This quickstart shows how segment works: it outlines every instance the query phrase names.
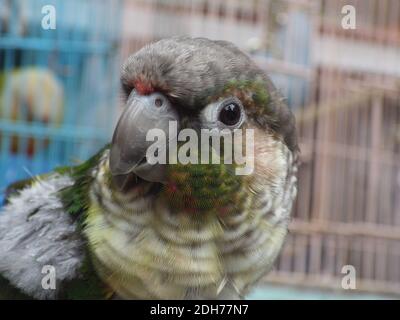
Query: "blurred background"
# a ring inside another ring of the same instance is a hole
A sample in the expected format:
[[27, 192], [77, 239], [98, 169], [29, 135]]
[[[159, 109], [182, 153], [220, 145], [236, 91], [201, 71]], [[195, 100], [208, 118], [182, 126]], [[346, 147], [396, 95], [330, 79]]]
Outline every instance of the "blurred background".
[[[57, 165], [80, 163], [110, 139], [112, 131], [121, 109], [118, 78], [121, 61], [147, 43], [173, 35], [201, 36], [232, 41], [255, 59], [285, 96], [297, 119], [302, 161], [299, 173], [299, 191], [287, 241], [274, 269], [250, 297], [255, 299], [282, 298], [307, 299], [400, 298], [400, 0], [188, 0], [0, 0], [0, 186], [2, 194], [8, 183], [50, 170]], [[42, 27], [44, 5], [54, 5], [56, 16], [55, 30]], [[347, 15], [341, 11], [344, 5], [354, 5], [356, 17], [355, 29], [343, 28], [342, 19]], [[356, 273], [356, 289], [342, 288], [345, 265], [353, 266]]]

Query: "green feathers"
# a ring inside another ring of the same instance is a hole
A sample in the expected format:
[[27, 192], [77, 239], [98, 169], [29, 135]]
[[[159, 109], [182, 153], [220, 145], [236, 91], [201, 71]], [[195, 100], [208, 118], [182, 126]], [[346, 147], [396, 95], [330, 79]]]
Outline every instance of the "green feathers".
[[92, 171], [98, 164], [105, 150], [109, 148], [108, 144], [96, 154], [84, 163], [74, 167], [61, 167], [56, 169], [57, 173], [70, 175], [75, 182], [72, 186], [65, 188], [60, 191], [60, 197], [68, 213], [79, 220], [79, 222], [83, 222], [84, 217], [81, 216], [88, 208], [89, 204], [89, 190], [93, 180]]
[[65, 287], [61, 295], [62, 295], [64, 299], [79, 300], [93, 300], [106, 299], [110, 297], [113, 293], [104, 283], [98, 276], [94, 269], [93, 263], [89, 253], [85, 256], [82, 266], [79, 271], [80, 272], [80, 276], [71, 280], [65, 284]]
[[264, 81], [260, 80], [231, 80], [225, 87], [221, 95], [223, 97], [233, 95], [241, 97], [241, 101], [245, 104], [247, 108], [254, 108], [261, 109], [260, 112], [265, 112], [268, 105], [271, 101], [270, 96], [266, 88]]
[[172, 209], [190, 212], [206, 212], [215, 210], [216, 213], [223, 214], [240, 207], [240, 190], [242, 186], [242, 179], [235, 174], [233, 165], [222, 164], [182, 164], [170, 165], [168, 171], [168, 182], [163, 190], [163, 194]]
[[[60, 174], [69, 174], [75, 183], [69, 187], [63, 189], [58, 193], [65, 208], [67, 213], [77, 220], [78, 226], [82, 228], [86, 218], [87, 211], [90, 205], [89, 192], [94, 179], [92, 172], [99, 163], [104, 151], [110, 147], [107, 145], [96, 154], [84, 163], [74, 167], [60, 167], [55, 170]], [[66, 284], [62, 294], [64, 298], [71, 299], [104, 299], [113, 292], [108, 292], [107, 286], [103, 283], [94, 270], [91, 258], [91, 254], [88, 249], [85, 259], [79, 272], [79, 277], [73, 279]]]

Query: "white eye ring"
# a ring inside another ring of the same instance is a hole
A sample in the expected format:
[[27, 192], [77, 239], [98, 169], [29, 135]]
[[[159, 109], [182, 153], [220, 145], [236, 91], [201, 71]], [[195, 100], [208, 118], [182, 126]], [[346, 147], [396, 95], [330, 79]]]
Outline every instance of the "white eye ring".
[[[200, 119], [205, 127], [209, 128], [213, 128], [224, 129], [224, 128], [233, 129], [239, 128], [244, 122], [246, 117], [245, 115], [244, 108], [240, 100], [236, 97], [229, 97], [229, 98], [209, 104], [203, 110], [200, 115]], [[219, 120], [219, 116], [222, 109], [231, 104], [237, 105], [240, 109], [240, 117], [236, 123], [232, 125], [228, 125], [224, 123]]]

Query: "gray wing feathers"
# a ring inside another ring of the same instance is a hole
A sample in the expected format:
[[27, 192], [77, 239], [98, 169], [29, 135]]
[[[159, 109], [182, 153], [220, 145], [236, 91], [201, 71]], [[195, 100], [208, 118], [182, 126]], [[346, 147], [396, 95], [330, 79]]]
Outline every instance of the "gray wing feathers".
[[[7, 279], [11, 284], [30, 296], [39, 299], [49, 299], [56, 298], [62, 283], [75, 277], [84, 259], [83, 244], [76, 225], [65, 211], [60, 200], [56, 195], [57, 191], [74, 183], [70, 177], [55, 174], [44, 180], [37, 181], [31, 186], [22, 190], [19, 194], [10, 198], [10, 202], [0, 211], [0, 274]], [[56, 289], [43, 289], [42, 280], [47, 273], [42, 273], [44, 266], [53, 266], [55, 271]]]

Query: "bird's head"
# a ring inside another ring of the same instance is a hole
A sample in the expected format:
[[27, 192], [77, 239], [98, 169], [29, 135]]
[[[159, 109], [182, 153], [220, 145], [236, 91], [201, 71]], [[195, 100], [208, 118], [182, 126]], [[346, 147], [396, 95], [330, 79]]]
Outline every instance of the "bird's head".
[[[128, 190], [132, 176], [136, 177], [134, 183], [151, 183], [160, 185], [159, 191], [170, 206], [177, 210], [195, 212], [214, 210], [218, 213], [225, 214], [237, 209], [245, 204], [241, 190], [246, 189], [257, 193], [259, 188], [270, 188], [272, 194], [285, 180], [288, 168], [288, 154], [296, 152], [297, 146], [293, 116], [269, 79], [249, 58], [231, 43], [200, 38], [176, 37], [150, 44], [128, 58], [123, 67], [121, 79], [126, 105], [114, 132], [109, 159], [110, 170], [115, 184], [123, 190]], [[215, 144], [215, 137], [220, 143]]]

